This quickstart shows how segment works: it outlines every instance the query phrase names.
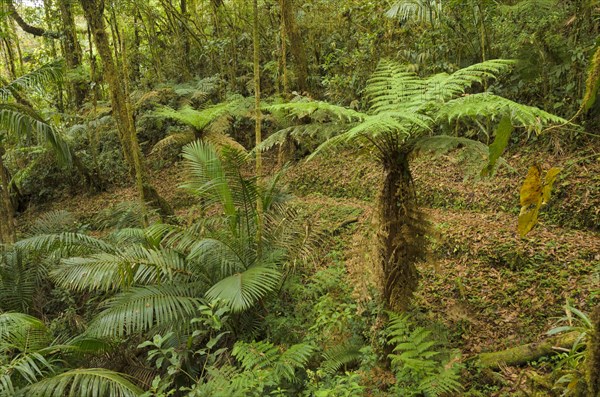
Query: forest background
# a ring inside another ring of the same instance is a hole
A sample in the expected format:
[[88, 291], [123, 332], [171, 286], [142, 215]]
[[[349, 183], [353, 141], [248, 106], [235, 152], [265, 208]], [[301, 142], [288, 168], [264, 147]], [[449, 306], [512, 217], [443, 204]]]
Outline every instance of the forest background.
[[600, 170], [598, 154], [600, 62], [599, 38], [600, 4], [597, 0], [401, 0], [397, 1], [325, 0], [3, 0], [0, 15], [0, 396], [264, 396], [600, 395], [599, 287], [600, 281]]

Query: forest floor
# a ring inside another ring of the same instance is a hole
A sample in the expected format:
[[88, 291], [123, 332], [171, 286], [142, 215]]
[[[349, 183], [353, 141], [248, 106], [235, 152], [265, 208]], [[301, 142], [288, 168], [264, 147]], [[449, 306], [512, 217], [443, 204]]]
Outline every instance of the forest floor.
[[[564, 169], [556, 183], [553, 199], [540, 216], [540, 224], [525, 238], [520, 238], [516, 231], [519, 203], [519, 186], [537, 155], [521, 151], [507, 156], [508, 165], [493, 178], [484, 180], [466, 179], [454, 157], [443, 156], [429, 161], [416, 159], [412, 166], [419, 196], [432, 224], [432, 248], [429, 260], [419, 266], [422, 279], [413, 305], [425, 319], [439, 324], [447, 330], [449, 343], [468, 357], [484, 351], [494, 351], [543, 339], [545, 334], [564, 314], [565, 302], [587, 313], [599, 302], [600, 240], [600, 162], [592, 151], [591, 161], [586, 161], [587, 153], [577, 155], [544, 155], [543, 169], [558, 165]], [[314, 221], [315, 228], [325, 241], [315, 263], [317, 269], [333, 264], [331, 251], [335, 251], [343, 258], [356, 301], [370, 300], [377, 277], [376, 266], [372, 264], [376, 220], [377, 194], [381, 173], [376, 164], [365, 159], [339, 155], [300, 163], [289, 169], [285, 178], [297, 198], [294, 202], [298, 211]], [[36, 207], [21, 216], [20, 223], [25, 226], [46, 210], [63, 209], [73, 212], [83, 223], [89, 216], [123, 201], [135, 201], [134, 188], [121, 188], [100, 194], [64, 198], [57, 202]], [[194, 215], [195, 207], [189, 196], [178, 187], [185, 179], [185, 170], [180, 162], [154, 174], [156, 189], [174, 206], [179, 217], [184, 218]], [[504, 376], [516, 380], [516, 372], [506, 369]]]

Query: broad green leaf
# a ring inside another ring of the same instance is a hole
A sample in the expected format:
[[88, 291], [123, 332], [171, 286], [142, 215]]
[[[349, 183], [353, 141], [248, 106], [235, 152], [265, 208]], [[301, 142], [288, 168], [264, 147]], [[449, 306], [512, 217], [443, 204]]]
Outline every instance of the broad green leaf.
[[482, 172], [483, 176], [491, 175], [496, 163], [507, 147], [509, 141], [513, 130], [514, 130], [510, 117], [504, 116], [501, 120], [496, 130], [494, 142], [489, 147], [489, 161], [486, 167]]

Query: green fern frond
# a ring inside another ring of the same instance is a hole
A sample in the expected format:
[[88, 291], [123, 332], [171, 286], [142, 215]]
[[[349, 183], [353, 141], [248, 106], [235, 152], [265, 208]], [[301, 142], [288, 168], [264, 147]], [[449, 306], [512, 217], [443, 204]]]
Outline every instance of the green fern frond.
[[28, 395], [34, 397], [60, 397], [67, 396], [90, 397], [102, 397], [106, 396], [117, 397], [138, 397], [144, 392], [124, 375], [119, 373], [102, 368], [86, 368], [71, 370], [51, 377], [34, 384], [27, 389]]
[[388, 336], [388, 343], [392, 345], [394, 353], [389, 355], [398, 380], [396, 387], [400, 393], [408, 392], [412, 393], [419, 392], [427, 396], [435, 397], [460, 391], [462, 387], [459, 381], [460, 377], [460, 366], [456, 357], [449, 356], [441, 350], [439, 343], [434, 340], [429, 330], [411, 324], [407, 314], [397, 315], [389, 312], [390, 321], [386, 329]]
[[416, 157], [433, 155], [434, 158], [441, 155], [449, 154], [455, 151], [459, 151], [457, 158], [460, 162], [464, 164], [464, 170], [467, 175], [474, 175], [479, 174], [488, 161], [490, 156], [490, 152], [488, 146], [478, 141], [462, 137], [443, 135], [437, 135], [429, 137], [424, 137], [416, 141], [412, 154]]
[[332, 375], [339, 371], [343, 367], [351, 363], [359, 361], [363, 355], [360, 350], [362, 348], [353, 343], [348, 343], [335, 346], [323, 353], [323, 357], [325, 360], [321, 365], [321, 369], [327, 374]]
[[266, 370], [271, 372], [271, 376], [274, 382], [278, 384], [281, 380], [292, 381], [295, 379], [295, 370], [305, 366], [314, 351], [314, 346], [307, 344], [297, 344], [290, 347], [281, 354], [280, 348], [269, 342], [261, 341], [249, 343], [239, 341], [233, 347], [232, 354], [240, 363], [244, 370], [250, 372], [254, 372]]
[[266, 106], [264, 109], [270, 112], [283, 112], [297, 119], [308, 117], [312, 118], [320, 112], [329, 116], [330, 120], [337, 120], [345, 122], [359, 121], [363, 119], [365, 115], [364, 114], [348, 108], [331, 104], [327, 102], [309, 100], [305, 98], [300, 98], [295, 101], [287, 103]]
[[488, 93], [481, 93], [466, 96], [451, 100], [444, 104], [441, 108], [438, 115], [438, 120], [441, 121], [445, 120], [452, 121], [463, 118], [478, 119], [499, 119], [503, 117], [509, 117], [514, 127], [523, 127], [535, 132], [540, 133], [545, 125], [552, 124], [569, 124], [567, 120], [534, 107], [520, 104], [505, 98]]
[[264, 369], [273, 366], [280, 356], [279, 348], [269, 342], [263, 341], [248, 343], [241, 341], [237, 341], [232, 350], [232, 354], [240, 363], [243, 369], [248, 371]]
[[494, 59], [468, 66], [458, 70], [451, 74], [440, 74], [434, 75], [426, 79], [427, 86], [425, 94], [427, 98], [440, 102], [445, 102], [460, 95], [464, 94], [467, 89], [476, 83], [483, 84], [485, 80], [496, 79], [500, 74], [509, 70], [516, 62], [512, 60]]
[[275, 365], [275, 377], [278, 379], [284, 379], [291, 382], [295, 380], [295, 370], [305, 367], [316, 348], [310, 344], [302, 343], [293, 345], [292, 345], [281, 354]]

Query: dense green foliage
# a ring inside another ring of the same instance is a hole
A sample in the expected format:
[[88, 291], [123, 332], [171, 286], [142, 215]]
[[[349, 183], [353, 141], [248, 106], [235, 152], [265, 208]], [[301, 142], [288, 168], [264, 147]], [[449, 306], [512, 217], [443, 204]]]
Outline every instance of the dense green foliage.
[[[590, 396], [600, 390], [598, 287], [600, 268], [598, 151], [600, 47], [600, 5], [597, 0], [277, 0], [37, 0], [5, 0], [0, 9], [0, 396], [79, 397], [262, 396]], [[575, 335], [575, 343], [545, 356], [494, 372], [476, 359], [480, 352], [539, 340], [541, 332]], [[528, 168], [530, 173], [521, 189], [521, 218], [516, 198]], [[565, 317], [554, 321], [566, 299]]]

